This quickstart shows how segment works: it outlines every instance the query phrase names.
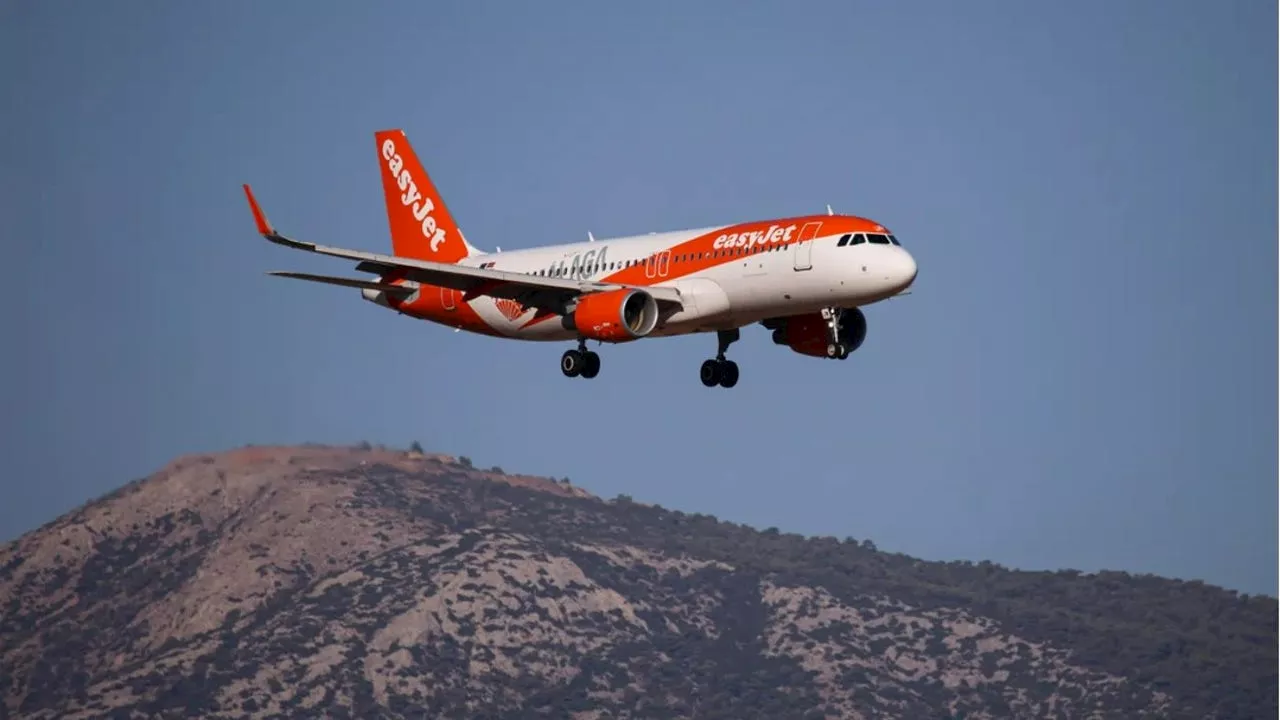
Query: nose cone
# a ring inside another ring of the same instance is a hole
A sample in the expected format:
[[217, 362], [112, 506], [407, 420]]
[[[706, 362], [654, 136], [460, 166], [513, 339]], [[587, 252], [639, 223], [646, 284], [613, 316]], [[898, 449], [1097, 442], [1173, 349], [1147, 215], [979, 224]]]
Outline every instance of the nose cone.
[[895, 293], [904, 291], [912, 285], [917, 275], [918, 268], [916, 262], [909, 252], [899, 247], [896, 256], [889, 265], [887, 280], [891, 283]]
[[916, 262], [909, 252], [903, 250], [902, 275], [903, 290], [910, 287], [913, 283], [917, 275], [918, 268]]

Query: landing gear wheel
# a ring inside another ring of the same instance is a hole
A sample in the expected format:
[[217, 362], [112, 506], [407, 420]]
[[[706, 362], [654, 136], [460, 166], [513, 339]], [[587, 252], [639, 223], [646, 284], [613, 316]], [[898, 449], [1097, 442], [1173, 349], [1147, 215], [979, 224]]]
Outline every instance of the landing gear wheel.
[[563, 374], [567, 377], [576, 377], [581, 374], [586, 364], [584, 353], [577, 350], [570, 349], [563, 353], [560, 365]]
[[721, 377], [721, 363], [714, 359], [707, 359], [702, 365], [700, 371], [700, 378], [705, 387], [713, 387], [720, 383]]
[[842, 342], [836, 342], [834, 343], [829, 343], [827, 347], [827, 357], [831, 359], [846, 359], [850, 353], [848, 346]]
[[737, 365], [734, 361], [724, 360], [719, 363], [719, 383], [721, 387], [728, 388], [734, 387], [737, 383], [739, 376], [739, 370]]
[[737, 385], [739, 374], [737, 363], [726, 359], [725, 355], [730, 345], [740, 339], [740, 331], [734, 327], [733, 329], [717, 331], [718, 347], [717, 356], [713, 359], [705, 360], [701, 367], [700, 378], [705, 387], [713, 387], [717, 385], [727, 388]]
[[589, 379], [597, 376], [600, 369], [600, 359], [597, 353], [593, 351], [586, 351], [583, 355], [584, 360], [580, 374], [581, 377]]

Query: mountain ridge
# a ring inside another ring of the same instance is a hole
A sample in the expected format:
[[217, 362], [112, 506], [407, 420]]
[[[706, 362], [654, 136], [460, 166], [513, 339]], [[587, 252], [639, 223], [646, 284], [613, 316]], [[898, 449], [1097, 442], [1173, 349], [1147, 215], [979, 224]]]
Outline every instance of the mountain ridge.
[[894, 715], [1037, 716], [1056, 713], [1125, 717], [1259, 717], [1276, 709], [1276, 602], [1199, 583], [1112, 572], [1095, 573], [1011, 571], [989, 563], [933, 562], [877, 551], [872, 544], [765, 531], [619, 498], [608, 502], [564, 481], [474, 468], [464, 458], [370, 447], [274, 446], [187, 455], [0, 547], [0, 717], [92, 717], [108, 713], [224, 717], [287, 715], [442, 717], [558, 712], [574, 717], [852, 717]]

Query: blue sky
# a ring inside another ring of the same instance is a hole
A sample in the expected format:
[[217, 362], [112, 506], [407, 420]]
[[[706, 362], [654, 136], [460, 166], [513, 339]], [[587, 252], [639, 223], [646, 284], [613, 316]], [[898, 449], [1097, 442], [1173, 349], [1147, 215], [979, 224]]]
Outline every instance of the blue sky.
[[[12, 271], [3, 291], [9, 351], [1, 355], [5, 423], [0, 538], [12, 538], [181, 454], [272, 442], [412, 442], [514, 470], [568, 477], [591, 490], [784, 531], [853, 537], [928, 559], [988, 559], [1016, 567], [1151, 572], [1275, 594], [1277, 581], [1276, 5], [1262, 2], [897, 3], [719, 2], [691, 3], [246, 3], [7, 4], [0, 12], [0, 86], [8, 99], [0, 145], [0, 219]], [[563, 346], [499, 341], [457, 333], [384, 312], [349, 291], [265, 276], [272, 269], [348, 272], [349, 264], [278, 249], [256, 236], [239, 184], [249, 182], [280, 229], [317, 242], [377, 251], [390, 249], [372, 132], [403, 127], [473, 244], [507, 248], [823, 211], [826, 204], [888, 224], [920, 262], [914, 295], [868, 308], [868, 341], [845, 363], [794, 355], [751, 327], [732, 351], [743, 376], [733, 391], [703, 389], [697, 367], [716, 350], [713, 336], [699, 336], [602, 348], [603, 372], [593, 381], [563, 379], [556, 366]]]

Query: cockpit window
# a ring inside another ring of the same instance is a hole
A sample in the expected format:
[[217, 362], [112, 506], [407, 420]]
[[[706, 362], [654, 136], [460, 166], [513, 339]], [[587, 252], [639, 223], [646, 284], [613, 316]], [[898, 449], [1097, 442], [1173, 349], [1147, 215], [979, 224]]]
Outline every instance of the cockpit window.
[[891, 244], [887, 236], [882, 234], [871, 234], [867, 234], [868, 241], [874, 244]]
[[888, 237], [891, 243], [896, 246], [900, 246], [899, 242], [893, 234], [889, 234]]
[[856, 245], [861, 244], [865, 242], [865, 238], [862, 233], [854, 234], [851, 244]]
[[851, 238], [851, 234], [844, 234], [839, 238], [838, 245], [840, 247], [846, 246]]

